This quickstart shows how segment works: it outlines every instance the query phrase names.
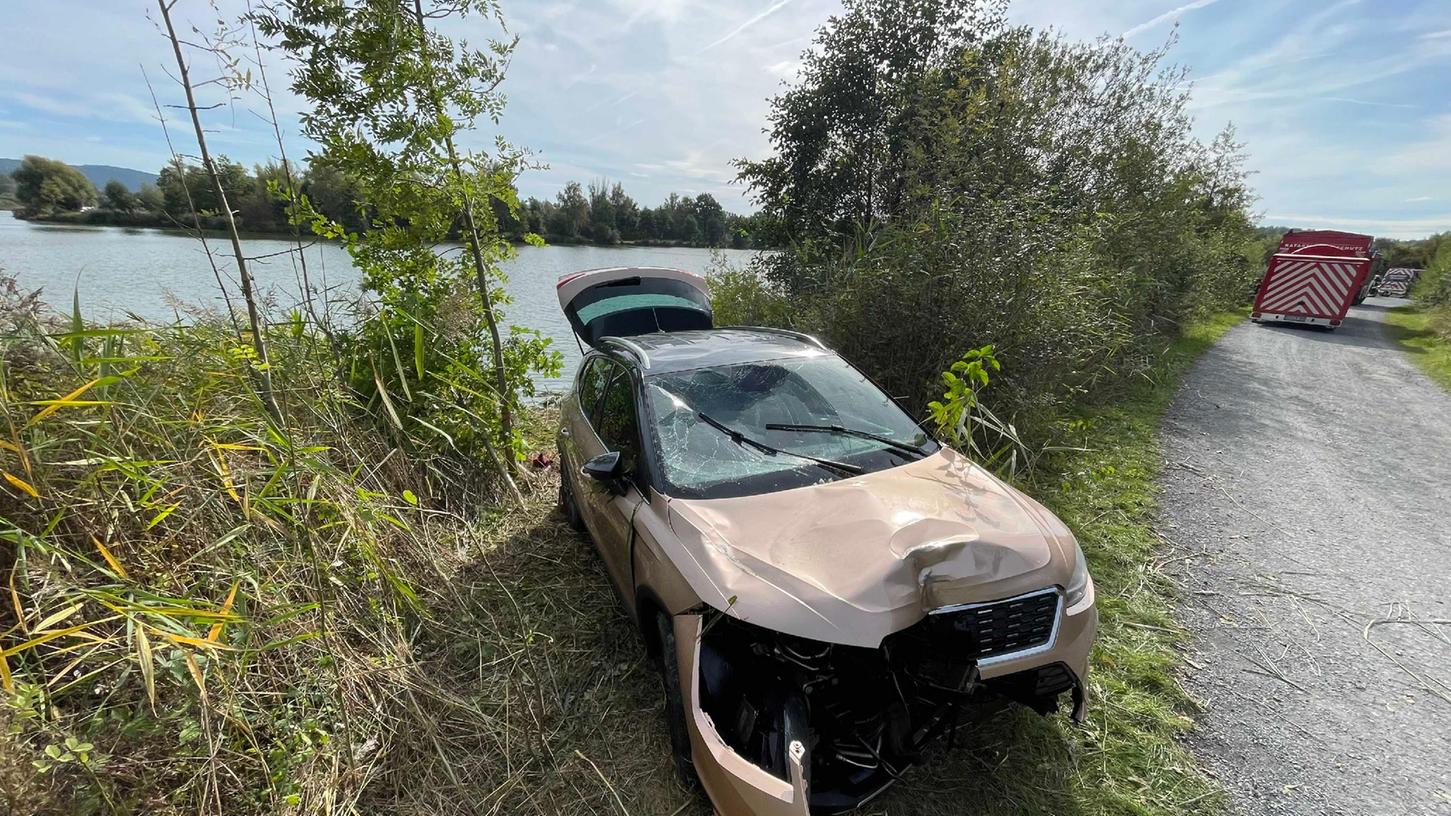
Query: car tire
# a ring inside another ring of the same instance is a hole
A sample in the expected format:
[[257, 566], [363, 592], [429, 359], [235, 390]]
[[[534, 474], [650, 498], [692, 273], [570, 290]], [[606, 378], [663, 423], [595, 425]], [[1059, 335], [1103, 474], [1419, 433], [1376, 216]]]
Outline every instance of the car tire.
[[559, 500], [561, 510], [569, 526], [577, 532], [584, 533], [586, 529], [568, 482], [568, 476], [561, 471], [560, 477]]
[[687, 728], [685, 704], [681, 690], [681, 681], [672, 617], [662, 612], [654, 616], [659, 649], [659, 665], [664, 694], [666, 722], [671, 745], [671, 759], [677, 773], [685, 780], [694, 780], [694, 774], [689, 733]]

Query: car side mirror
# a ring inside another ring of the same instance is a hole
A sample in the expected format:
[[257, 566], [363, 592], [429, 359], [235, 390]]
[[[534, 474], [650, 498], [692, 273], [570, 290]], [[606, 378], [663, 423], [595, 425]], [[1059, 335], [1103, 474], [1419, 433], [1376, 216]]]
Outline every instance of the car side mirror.
[[584, 463], [581, 469], [583, 474], [608, 486], [613, 490], [618, 490], [622, 472], [623, 461], [620, 451], [610, 451], [592, 458]]

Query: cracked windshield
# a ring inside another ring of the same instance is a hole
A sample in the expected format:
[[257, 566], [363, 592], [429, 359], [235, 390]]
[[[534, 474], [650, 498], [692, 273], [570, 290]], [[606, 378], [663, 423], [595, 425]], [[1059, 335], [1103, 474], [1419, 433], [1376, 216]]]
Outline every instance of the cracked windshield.
[[[865, 377], [833, 354], [807, 352], [792, 358], [737, 365], [703, 368], [651, 377], [645, 382], [665, 476], [678, 488], [703, 494], [762, 476], [808, 467], [811, 471], [793, 480], [805, 484], [867, 469], [876, 469], [923, 456], [930, 437]], [[810, 461], [806, 456], [819, 458], [845, 467]]]

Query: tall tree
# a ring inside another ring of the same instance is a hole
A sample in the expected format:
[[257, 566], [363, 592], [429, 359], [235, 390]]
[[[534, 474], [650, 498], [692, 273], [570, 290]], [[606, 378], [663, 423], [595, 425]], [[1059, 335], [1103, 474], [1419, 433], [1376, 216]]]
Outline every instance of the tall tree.
[[143, 184], [135, 195], [135, 200], [138, 207], [149, 212], [162, 212], [165, 207], [165, 197], [155, 184]]
[[767, 213], [779, 219], [793, 239], [802, 240], [820, 234], [846, 235], [892, 211], [907, 190], [901, 164], [913, 157], [905, 138], [913, 117], [914, 82], [957, 60], [965, 49], [981, 41], [983, 33], [1000, 30], [1006, 4], [1003, 0], [845, 0], [843, 13], [817, 32], [815, 47], [805, 50], [798, 83], [772, 100], [768, 132], [776, 155], [763, 160], [737, 161], [740, 179], [750, 185]]
[[128, 188], [122, 183], [114, 179], [107, 182], [103, 191], [103, 200], [104, 206], [110, 209], [126, 212], [130, 212], [136, 208], [136, 200]]
[[58, 211], [76, 211], [95, 203], [97, 195], [94, 185], [77, 169], [63, 162], [28, 154], [11, 174], [16, 186], [15, 196], [22, 206], [23, 212], [29, 215], [45, 214]]
[[[369, 209], [373, 227], [348, 245], [368, 287], [382, 294], [385, 306], [400, 310], [429, 306], [430, 291], [460, 280], [472, 279], [486, 336], [497, 440], [511, 463], [520, 449], [512, 418], [520, 400], [520, 372], [513, 374], [501, 327], [502, 274], [497, 265], [513, 251], [499, 231], [490, 201], [497, 198], [513, 210], [519, 206], [514, 180], [525, 164], [523, 153], [499, 139], [490, 153], [461, 150], [456, 135], [476, 129], [481, 118], [497, 123], [505, 102], [498, 89], [516, 40], [495, 37], [482, 51], [457, 43], [439, 30], [442, 19], [472, 16], [502, 20], [494, 0], [450, 0], [425, 8], [421, 1], [374, 0], [348, 4], [327, 0], [285, 0], [257, 17], [260, 30], [278, 39], [294, 65], [292, 88], [311, 103], [302, 120], [302, 132], [323, 148], [315, 161], [339, 170], [358, 182], [360, 200]], [[439, 256], [432, 248], [457, 232], [465, 242], [464, 256]], [[499, 471], [513, 488], [507, 466]]]
[[550, 225], [550, 233], [568, 238], [578, 238], [584, 233], [589, 223], [589, 200], [586, 196], [582, 187], [578, 182], [570, 182], [556, 196], [556, 214]]

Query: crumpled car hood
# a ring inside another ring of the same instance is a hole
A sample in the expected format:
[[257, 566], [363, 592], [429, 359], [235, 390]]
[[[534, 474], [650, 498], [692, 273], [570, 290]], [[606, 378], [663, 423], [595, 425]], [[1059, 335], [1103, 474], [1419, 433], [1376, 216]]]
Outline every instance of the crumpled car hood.
[[743, 620], [778, 631], [823, 641], [870, 647], [940, 607], [1002, 598], [1069, 581], [1074, 559], [1072, 534], [1047, 510], [955, 452], [945, 448], [924, 459], [887, 470], [772, 494], [724, 499], [668, 501], [669, 523], [686, 555], [675, 564], [702, 600]]

